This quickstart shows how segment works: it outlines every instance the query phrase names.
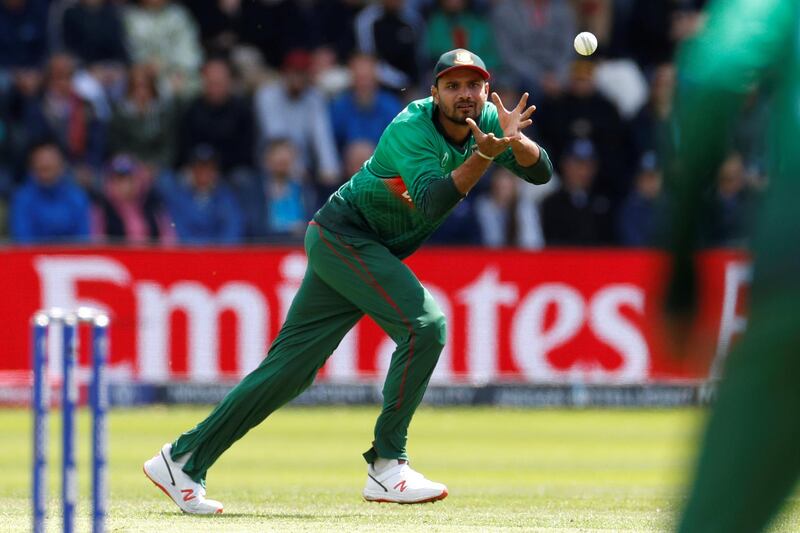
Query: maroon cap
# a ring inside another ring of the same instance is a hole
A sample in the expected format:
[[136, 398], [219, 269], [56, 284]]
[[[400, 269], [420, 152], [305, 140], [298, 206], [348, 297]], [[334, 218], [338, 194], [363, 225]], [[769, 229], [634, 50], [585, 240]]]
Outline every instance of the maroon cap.
[[437, 79], [441, 76], [449, 72], [459, 69], [469, 69], [477, 72], [486, 80], [490, 79], [490, 74], [481, 58], [475, 54], [465, 49], [455, 49], [441, 55], [434, 69], [435, 78]]
[[284, 58], [282, 68], [286, 70], [308, 71], [311, 67], [312, 61], [311, 55], [306, 51], [301, 49], [296, 49], [289, 52]]

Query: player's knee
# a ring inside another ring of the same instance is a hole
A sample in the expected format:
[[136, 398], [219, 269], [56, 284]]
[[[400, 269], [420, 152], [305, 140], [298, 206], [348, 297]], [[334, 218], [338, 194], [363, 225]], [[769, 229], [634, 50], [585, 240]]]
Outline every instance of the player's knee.
[[444, 347], [446, 339], [446, 320], [444, 315], [440, 312], [430, 313], [420, 320], [419, 320], [415, 329], [415, 336], [420, 347], [424, 346], [431, 349], [435, 349], [439, 351]]

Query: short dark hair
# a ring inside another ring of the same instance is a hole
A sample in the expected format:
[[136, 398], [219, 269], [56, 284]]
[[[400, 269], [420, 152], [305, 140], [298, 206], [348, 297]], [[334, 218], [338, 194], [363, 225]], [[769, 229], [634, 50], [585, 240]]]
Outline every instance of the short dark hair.
[[60, 145], [53, 139], [49, 138], [35, 139], [28, 147], [27, 152], [27, 157], [29, 161], [33, 156], [37, 152], [44, 149], [55, 149], [63, 158], [64, 154]]
[[228, 56], [220, 53], [215, 53], [217, 54], [210, 55], [204, 62], [201, 68], [201, 72], [205, 71], [209, 65], [216, 63], [221, 64], [225, 66], [227, 70], [229, 75], [233, 78], [235, 78], [237, 74], [233, 65]]

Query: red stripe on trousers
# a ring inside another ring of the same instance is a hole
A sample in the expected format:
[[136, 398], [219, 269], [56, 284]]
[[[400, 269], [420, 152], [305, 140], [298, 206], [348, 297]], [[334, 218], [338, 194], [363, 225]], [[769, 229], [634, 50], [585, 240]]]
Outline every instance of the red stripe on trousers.
[[346, 244], [336, 235], [337, 239], [341, 244], [351, 252], [361, 266], [371, 278], [373, 282], [373, 286], [398, 314], [409, 332], [409, 355], [403, 373], [398, 392], [398, 401], [395, 409], [399, 409], [402, 404], [404, 387], [410, 363], [413, 357], [415, 336], [412, 325], [402, 312], [399, 307], [392, 299], [372, 274], [353, 247]]
[[406, 379], [409, 366], [413, 356], [415, 335], [411, 323], [405, 316], [397, 305], [374, 277], [358, 255], [352, 247], [346, 244], [336, 235], [337, 240], [347, 249], [350, 251], [372, 280], [366, 279], [360, 271], [334, 248], [332, 244], [324, 237], [321, 226], [312, 220], [311, 225], [316, 225], [321, 239], [326, 246], [366, 283], [376, 290], [380, 296], [386, 300], [389, 304], [397, 313], [408, 330], [409, 334], [409, 355], [403, 373], [398, 392], [398, 399], [395, 408], [397, 410], [401, 407], [403, 398], [404, 386]]

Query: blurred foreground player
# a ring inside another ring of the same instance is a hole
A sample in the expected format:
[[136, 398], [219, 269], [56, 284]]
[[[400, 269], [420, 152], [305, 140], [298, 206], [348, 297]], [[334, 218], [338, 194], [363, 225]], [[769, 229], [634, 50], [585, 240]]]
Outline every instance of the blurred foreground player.
[[793, 487], [800, 471], [800, 313], [796, 312], [800, 294], [800, 217], [797, 206], [800, 195], [800, 56], [800, 3], [795, 0], [726, 0], [712, 3], [702, 32], [686, 44], [679, 58], [679, 84], [675, 109], [677, 148], [667, 172], [676, 202], [673, 268], [667, 303], [673, 320], [690, 317], [695, 307], [695, 276], [691, 261], [701, 213], [701, 199], [724, 156], [745, 95], [757, 84], [769, 90], [771, 105], [768, 176], [770, 183], [764, 196], [753, 238], [754, 268], [748, 329], [728, 359], [725, 375], [702, 442], [696, 476], [678, 529], [685, 533], [728, 533], [760, 531], [765, 528]]
[[494, 93], [489, 104], [488, 73], [481, 58], [461, 48], [440, 56], [430, 97], [410, 103], [385, 130], [370, 160], [318, 210], [304, 237], [309, 266], [285, 322], [263, 362], [226, 396], [208, 417], [144, 464], [145, 473], [186, 512], [201, 514], [221, 512], [222, 504], [205, 498], [205, 474], [222, 453], [251, 428], [306, 389], [347, 332], [367, 313], [397, 344], [383, 389], [384, 405], [375, 427], [372, 446], [363, 455], [369, 465], [364, 495], [365, 500], [417, 504], [447, 497], [446, 486], [430, 481], [409, 467], [406, 450], [407, 428], [423, 396], [445, 341], [445, 318], [430, 294], [401, 260], [411, 254], [425, 241], [480, 179], [493, 160], [528, 182], [540, 184], [549, 181], [553, 169], [546, 152], [520, 131], [531, 123], [534, 106], [526, 107], [527, 93], [510, 112]]

